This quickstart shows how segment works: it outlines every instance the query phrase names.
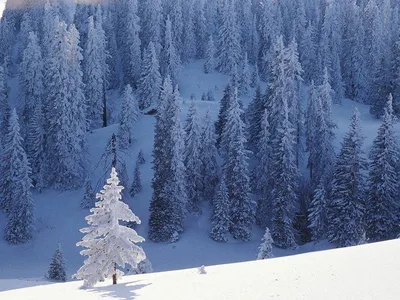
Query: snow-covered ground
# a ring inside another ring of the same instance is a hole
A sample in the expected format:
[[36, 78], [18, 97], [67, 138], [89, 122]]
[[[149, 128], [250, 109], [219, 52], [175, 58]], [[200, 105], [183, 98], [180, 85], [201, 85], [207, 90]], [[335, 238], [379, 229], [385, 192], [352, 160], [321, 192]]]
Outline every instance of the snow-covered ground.
[[0, 281], [0, 287], [5, 285], [12, 291], [0, 292], [0, 300], [35, 300], [44, 299], [73, 300], [117, 299], [154, 300], [158, 299], [169, 300], [221, 300], [225, 299], [234, 300], [282, 299], [331, 300], [374, 300], [378, 299], [391, 300], [397, 300], [400, 296], [400, 286], [398, 280], [400, 276], [400, 240], [392, 241], [334, 250], [311, 253], [301, 255], [235, 264], [205, 267], [206, 274], [200, 274], [197, 269], [192, 269], [143, 275], [125, 276], [116, 287], [108, 280], [89, 290], [80, 289], [82, 282], [76, 282], [52, 284], [48, 282], [16, 280], [6, 280]]
[[[80, 208], [80, 203], [84, 189], [75, 191], [62, 191], [47, 190], [40, 194], [34, 194], [37, 232], [33, 241], [24, 245], [9, 245], [4, 239], [0, 239], [0, 291], [10, 289], [15, 283], [15, 279], [24, 278], [43, 278], [47, 270], [52, 255], [58, 243], [61, 243], [67, 263], [68, 275], [73, 275], [82, 264], [84, 258], [79, 253], [80, 249], [74, 245], [83, 237], [79, 230], [86, 225], [84, 218], [89, 212]], [[186, 222], [186, 229], [177, 244], [163, 243], [157, 244], [147, 241], [142, 245], [155, 271], [166, 271], [196, 267], [202, 265], [216, 265], [254, 260], [263, 233], [261, 229], [254, 227], [252, 241], [247, 243], [231, 240], [225, 244], [216, 243], [209, 238], [210, 212], [206, 204], [203, 213], [200, 217], [189, 216]], [[142, 225], [137, 227], [139, 234], [146, 238], [148, 229], [149, 205], [151, 198], [151, 183], [152, 177], [151, 160], [154, 120], [154, 116], [143, 116], [136, 127], [135, 142], [126, 155], [126, 160], [130, 179], [132, 179], [135, 162], [138, 153], [142, 148], [145, 154], [146, 164], [141, 167], [143, 191], [134, 198], [126, 199], [134, 212], [142, 221]], [[182, 120], [185, 120], [191, 93], [196, 95], [198, 109], [203, 116], [208, 109], [215, 118], [219, 109], [219, 102], [224, 88], [230, 78], [216, 73], [207, 75], [203, 73], [203, 61], [198, 61], [186, 66], [182, 71], [180, 77], [180, 89], [183, 100], [182, 113]], [[342, 104], [333, 106], [334, 118], [338, 125], [337, 134], [337, 149], [349, 124], [349, 120], [354, 106], [358, 106], [362, 117], [365, 139], [365, 150], [368, 151], [375, 136], [380, 122], [372, 117], [368, 112], [369, 107], [346, 100]], [[112, 125], [104, 129], [99, 129], [89, 136], [90, 158], [92, 166], [98, 161], [110, 136], [117, 131], [117, 125]], [[312, 243], [304, 245], [295, 250], [286, 250], [274, 249], [276, 256], [285, 256], [332, 248], [329, 243], [325, 242], [316, 245]], [[216, 102], [200, 102], [201, 94], [213, 89]], [[5, 216], [0, 212], [0, 232], [4, 232]], [[92, 177], [94, 186], [102, 170], [98, 170]], [[244, 100], [245, 107], [252, 97], [251, 92]], [[268, 270], [268, 265], [280, 262], [280, 260], [265, 263]], [[240, 280], [248, 280], [241, 274], [236, 274]], [[309, 269], [305, 268], [296, 272], [307, 273]], [[268, 290], [268, 280], [266, 278], [265, 289]], [[29, 285], [34, 281], [22, 281]], [[220, 272], [228, 272], [223, 267]], [[251, 265], [244, 264], [244, 269]], [[400, 132], [399, 123], [396, 130]], [[210, 268], [209, 276], [213, 276]]]

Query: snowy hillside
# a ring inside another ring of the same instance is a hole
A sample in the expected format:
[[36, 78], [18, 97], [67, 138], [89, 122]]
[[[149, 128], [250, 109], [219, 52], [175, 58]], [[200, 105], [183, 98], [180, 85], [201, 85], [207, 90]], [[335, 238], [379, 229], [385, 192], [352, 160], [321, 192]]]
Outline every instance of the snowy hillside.
[[0, 300], [36, 300], [40, 299], [77, 300], [113, 299], [140, 300], [202, 300], [206, 299], [253, 300], [263, 299], [350, 300], [374, 300], [378, 299], [393, 300], [399, 299], [400, 289], [398, 282], [400, 275], [400, 262], [398, 254], [400, 250], [400, 240], [386, 242], [288, 257], [219, 266], [205, 266], [206, 274], [201, 274], [195, 269], [143, 275], [127, 276], [116, 286], [112, 286], [108, 280], [92, 289], [86, 290], [80, 289], [81, 282], [54, 284], [47, 282], [20, 280], [0, 280], [0, 291], [6, 286], [9, 291], [0, 292]]
[[[227, 243], [217, 243], [210, 239], [209, 234], [210, 227], [209, 218], [211, 213], [206, 205], [203, 215], [198, 217], [190, 216], [186, 222], [187, 229], [177, 244], [154, 243], [148, 240], [149, 205], [151, 197], [151, 181], [153, 173], [151, 167], [151, 153], [153, 145], [153, 136], [154, 116], [142, 116], [134, 135], [135, 140], [134, 146], [128, 149], [126, 156], [128, 170], [133, 170], [128, 174], [132, 180], [135, 160], [140, 149], [144, 150], [146, 162], [142, 170], [143, 191], [133, 199], [129, 197], [127, 201], [143, 223], [137, 228], [139, 234], [147, 239], [142, 245], [155, 271], [165, 271], [196, 267], [203, 264], [208, 265], [223, 264], [253, 260], [256, 256], [263, 231], [254, 225], [253, 240], [247, 243], [239, 242], [232, 239]], [[47, 190], [40, 194], [34, 194], [36, 208], [37, 230], [34, 240], [26, 245], [10, 245], [0, 238], [0, 253], [4, 253], [8, 260], [1, 260], [1, 268], [0, 279], [42, 277], [46, 272], [52, 255], [58, 243], [61, 243], [67, 262], [67, 274], [72, 275], [81, 266], [84, 258], [78, 254], [81, 249], [74, 245], [83, 237], [78, 230], [86, 225], [84, 217], [89, 214], [88, 210], [82, 210], [79, 205], [83, 194], [82, 190], [61, 192], [52, 190]], [[181, 93], [184, 103], [182, 107], [182, 120], [184, 120], [190, 103], [189, 98], [193, 92], [196, 96], [196, 104], [201, 115], [205, 114], [208, 109], [215, 119], [219, 108], [219, 102], [201, 102], [200, 98], [203, 92], [213, 89], [216, 99], [221, 99], [224, 85], [229, 81], [229, 77], [218, 74], [207, 75], [202, 72], [202, 61], [198, 61], [187, 66], [182, 70], [180, 78]], [[366, 137], [365, 150], [368, 152], [380, 122], [370, 115], [367, 106], [349, 100], [340, 105], [333, 105], [334, 119], [338, 124], [336, 144], [337, 149], [348, 126], [353, 107], [359, 107]], [[106, 128], [97, 130], [89, 136], [90, 156], [93, 165], [98, 161], [110, 136], [117, 131], [117, 126], [113, 125]], [[273, 253], [277, 256], [283, 256], [326, 249], [333, 247], [327, 243], [320, 243], [316, 245], [310, 243], [300, 247], [296, 250], [275, 249]], [[5, 226], [4, 215], [0, 214], [0, 232]], [[95, 184], [101, 173], [98, 169], [93, 178]], [[245, 106], [250, 101], [252, 92], [244, 100]], [[399, 123], [396, 128], [400, 130]]]

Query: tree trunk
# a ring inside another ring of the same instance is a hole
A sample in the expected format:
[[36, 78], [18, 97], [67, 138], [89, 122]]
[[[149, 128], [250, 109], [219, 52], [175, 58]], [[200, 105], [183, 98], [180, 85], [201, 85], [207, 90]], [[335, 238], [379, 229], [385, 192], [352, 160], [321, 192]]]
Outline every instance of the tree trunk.
[[114, 273], [112, 277], [113, 281], [113, 285], [117, 284], [117, 279], [116, 268], [116, 264], [114, 264]]

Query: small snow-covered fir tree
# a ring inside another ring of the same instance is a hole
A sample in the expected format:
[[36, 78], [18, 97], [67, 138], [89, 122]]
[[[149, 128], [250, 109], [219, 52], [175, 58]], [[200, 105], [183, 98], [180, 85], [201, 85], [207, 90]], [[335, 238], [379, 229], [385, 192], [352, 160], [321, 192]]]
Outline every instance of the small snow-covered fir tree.
[[66, 267], [65, 262], [61, 248], [61, 245], [59, 244], [54, 254], [53, 255], [50, 265], [47, 277], [52, 280], [65, 282], [67, 280], [66, 271]]
[[96, 201], [95, 193], [93, 191], [91, 180], [88, 178], [86, 181], [85, 185], [85, 189], [84, 196], [81, 201], [81, 208], [86, 209], [88, 209], [93, 208]]
[[119, 181], [115, 168], [112, 168], [111, 175], [103, 189], [96, 197], [100, 200], [95, 203], [96, 207], [90, 210], [92, 214], [86, 217], [89, 227], [79, 230], [86, 234], [81, 241], [77, 243], [77, 246], [86, 247], [79, 253], [87, 257], [83, 265], [73, 277], [84, 280], [84, 287], [91, 287], [99, 281], [112, 277], [113, 279], [113, 284], [117, 284], [117, 278], [123, 275], [123, 272], [117, 269], [117, 267], [124, 268], [127, 263], [133, 268], [137, 267], [138, 263], [147, 258], [143, 249], [135, 244], [145, 241], [136, 231], [120, 224], [120, 221], [141, 223], [140, 219], [131, 211], [127, 204], [121, 201], [122, 196], [121, 193], [124, 187], [118, 185]]
[[218, 242], [227, 242], [227, 238], [226, 235], [228, 234], [230, 225], [230, 207], [227, 186], [226, 186], [224, 178], [222, 178], [220, 183], [218, 189], [215, 199], [213, 201], [213, 208], [212, 227], [210, 233], [212, 239]]
[[6, 136], [8, 132], [9, 121], [10, 115], [10, 107], [8, 101], [8, 93], [7, 76], [5, 72], [4, 66], [0, 66], [0, 141], [4, 146], [5, 142]]
[[370, 154], [371, 163], [369, 171], [368, 196], [366, 203], [366, 213], [367, 237], [373, 241], [377, 241], [394, 238], [398, 229], [400, 212], [399, 197], [399, 171], [398, 169], [400, 157], [400, 153], [395, 134], [393, 110], [392, 105], [392, 97], [391, 94], [384, 110], [383, 122], [378, 131], [378, 134], [374, 141]]
[[246, 95], [248, 92], [250, 87], [251, 81], [251, 76], [249, 68], [248, 56], [247, 52], [246, 52], [240, 65], [239, 80], [239, 91], [240, 95]]
[[141, 149], [138, 154], [137, 161], [137, 163], [141, 165], [145, 164], [146, 161], [145, 160], [143, 150]]
[[142, 191], [141, 175], [140, 174], [139, 164], [137, 160], [134, 172], [134, 176], [133, 181], [130, 187], [129, 194], [130, 192], [131, 197], [133, 197]]
[[5, 228], [5, 239], [12, 244], [16, 244], [25, 243], [32, 239], [34, 230], [34, 205], [30, 189], [32, 186], [30, 176], [31, 171], [26, 154], [22, 146], [23, 140], [20, 135], [20, 129], [16, 110], [14, 109], [10, 117], [9, 132], [6, 138], [6, 142], [3, 153], [1, 158], [2, 162], [2, 175], [3, 179], [1, 183], [1, 190], [6, 210], [8, 219]]
[[137, 103], [132, 90], [131, 86], [129, 84], [124, 88], [122, 107], [120, 115], [118, 134], [118, 140], [120, 148], [125, 149], [129, 147], [132, 143], [133, 128], [139, 117], [139, 111]]
[[204, 65], [204, 72], [207, 74], [213, 73], [215, 68], [215, 47], [212, 35], [210, 35], [209, 40], [207, 45], [206, 56], [206, 61]]
[[259, 73], [258, 65], [256, 64], [252, 73], [251, 78], [250, 87], [255, 88], [260, 84], [260, 80]]
[[144, 110], [150, 108], [155, 108], [157, 105], [157, 100], [159, 97], [162, 83], [161, 80], [159, 61], [158, 62], [156, 51], [154, 44], [151, 41], [145, 52], [142, 67], [141, 74], [139, 78], [138, 84], [139, 104], [139, 109]]
[[172, 23], [168, 14], [166, 22], [165, 34], [164, 45], [162, 52], [162, 58], [160, 61], [161, 65], [161, 69], [163, 77], [170, 76], [172, 83], [174, 86], [177, 82], [180, 69], [180, 59], [178, 54], [176, 50], [176, 46], [173, 42], [172, 27]]
[[367, 162], [363, 155], [362, 145], [364, 139], [361, 132], [361, 124], [359, 112], [355, 108], [349, 128], [349, 132], [345, 135], [340, 153], [338, 156], [334, 170], [332, 186], [331, 198], [328, 205], [327, 217], [328, 223], [328, 237], [331, 242], [342, 247], [358, 245], [363, 236], [364, 232], [365, 203], [364, 174], [363, 174], [367, 167]]
[[273, 240], [271, 236], [269, 228], [267, 227], [265, 231], [265, 233], [263, 237], [260, 245], [258, 249], [259, 251], [257, 257], [258, 260], [262, 260], [267, 259], [275, 257], [274, 256], [272, 252], [272, 248]]

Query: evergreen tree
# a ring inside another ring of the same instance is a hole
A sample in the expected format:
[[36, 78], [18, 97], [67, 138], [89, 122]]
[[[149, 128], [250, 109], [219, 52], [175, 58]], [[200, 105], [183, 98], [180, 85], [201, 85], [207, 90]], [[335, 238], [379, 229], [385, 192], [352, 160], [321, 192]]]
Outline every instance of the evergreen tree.
[[213, 210], [212, 227], [210, 233], [212, 239], [218, 242], [227, 242], [228, 240], [226, 236], [229, 231], [229, 228], [231, 224], [230, 217], [230, 204], [228, 194], [227, 186], [226, 186], [224, 178], [222, 178], [220, 183], [218, 189], [215, 199], [213, 201]]
[[261, 244], [258, 249], [259, 251], [257, 257], [258, 260], [273, 258], [274, 256], [272, 252], [272, 246], [273, 242], [274, 242], [272, 238], [268, 226], [262, 239]]
[[5, 70], [3, 66], [0, 66], [0, 141], [0, 145], [4, 145], [6, 140], [6, 136], [8, 132], [9, 121], [10, 115], [10, 109], [8, 101], [8, 91], [7, 76]]
[[92, 187], [91, 181], [88, 177], [86, 180], [85, 186], [85, 190], [84, 197], [82, 198], [80, 206], [84, 209], [88, 209], [93, 208], [96, 201], [95, 194]]
[[162, 62], [161, 68], [163, 77], [169, 76], [171, 79], [173, 84], [176, 84], [177, 82], [180, 69], [180, 61], [179, 56], [176, 50], [175, 45], [173, 42], [172, 28], [172, 24], [169, 15], [167, 16], [165, 32], [164, 47], [162, 51], [162, 58], [161, 62]]
[[132, 183], [130, 187], [129, 194], [130, 192], [131, 197], [133, 197], [142, 191], [142, 187], [140, 171], [139, 166], [138, 160], [136, 163], [134, 174], [134, 178]]
[[215, 47], [212, 35], [210, 35], [207, 46], [206, 55], [206, 61], [204, 65], [204, 72], [207, 74], [213, 73], [215, 68]]
[[247, 52], [246, 52], [241, 63], [241, 65], [239, 77], [239, 90], [241, 95], [246, 95], [248, 92], [250, 87], [251, 79], [251, 74], [250, 74], [248, 58]]
[[261, 130], [261, 124], [263, 115], [265, 108], [264, 98], [262, 94], [261, 95], [261, 90], [259, 86], [258, 86], [252, 101], [248, 107], [247, 113], [248, 129], [249, 142], [252, 148], [252, 149], [256, 149], [258, 145], [258, 141], [260, 136]]
[[138, 0], [125, 0], [122, 4], [123, 10], [122, 14], [123, 16], [123, 20], [120, 20], [123, 27], [121, 35], [122, 35], [121, 43], [122, 49], [121, 48], [122, 56], [122, 64], [124, 71], [124, 75], [125, 83], [131, 84], [135, 88], [137, 85], [140, 74], [140, 66], [142, 65], [141, 56], [141, 42], [139, 34], [141, 29], [140, 24], [141, 21], [138, 15]]
[[203, 183], [201, 171], [202, 166], [201, 155], [201, 129], [198, 114], [194, 102], [192, 102], [188, 113], [185, 130], [186, 132], [185, 144], [184, 159], [186, 171], [186, 178], [188, 202], [188, 210], [195, 212], [201, 212], [200, 206], [202, 198]]
[[385, 111], [382, 124], [378, 130], [378, 134], [373, 144], [370, 154], [371, 165], [369, 171], [368, 194], [366, 208], [367, 236], [370, 240], [377, 241], [393, 238], [397, 235], [399, 228], [399, 198], [398, 194], [399, 190], [399, 172], [398, 168], [399, 164], [400, 153], [395, 134], [394, 125], [394, 120], [392, 104], [392, 96], [390, 95]]
[[344, 138], [341, 150], [336, 162], [333, 179], [331, 196], [329, 201], [327, 218], [328, 220], [328, 237], [331, 242], [343, 247], [356, 245], [360, 243], [364, 234], [365, 195], [364, 184], [364, 177], [363, 173], [366, 169], [366, 161], [363, 155], [362, 146], [363, 138], [361, 132], [361, 125], [359, 113], [355, 108], [350, 124], [349, 131]]
[[206, 22], [204, 8], [204, 0], [199, 0], [201, 1], [194, 1], [194, 8], [193, 6], [194, 14], [194, 19], [193, 21], [196, 50], [196, 57], [200, 59], [204, 57], [206, 50], [207, 39], [206, 26]]
[[315, 28], [310, 20], [302, 37], [299, 44], [300, 54], [300, 61], [302, 66], [304, 70], [304, 80], [309, 83], [314, 78], [317, 71], [316, 58], [317, 60], [316, 37], [316, 32]]
[[155, 48], [153, 43], [151, 42], [148, 47], [144, 57], [143, 62], [142, 69], [138, 84], [139, 104], [139, 108], [142, 110], [153, 108], [157, 106], [156, 101], [159, 97], [161, 86], [161, 77], [159, 69], [159, 63], [157, 57]]
[[52, 280], [65, 282], [67, 279], [65, 262], [61, 248], [61, 245], [59, 244], [52, 258], [52, 259], [48, 273], [48, 278]]
[[95, 129], [101, 127], [104, 123], [104, 108], [105, 89], [107, 85], [108, 70], [106, 62], [106, 59], [108, 55], [106, 47], [106, 39], [101, 20], [94, 20], [92, 15], [89, 19], [88, 38], [85, 47], [84, 76], [86, 101], [87, 105], [87, 111], [86, 113], [90, 129]]
[[129, 83], [125, 88], [123, 95], [123, 100], [119, 123], [118, 135], [118, 139], [119, 145], [121, 149], [126, 149], [132, 144], [132, 140], [133, 128], [139, 117], [139, 111], [137, 103], [134, 98], [132, 89]]
[[239, 29], [237, 25], [236, 14], [234, 7], [234, 1], [230, 0], [231, 1], [227, 1], [223, 7], [222, 18], [222, 23], [219, 31], [217, 49], [216, 58], [217, 56], [217, 63], [216, 67], [219, 72], [232, 75], [235, 67], [237, 68], [240, 62], [241, 56], [241, 51], [239, 33]]
[[209, 112], [207, 112], [203, 124], [203, 129], [201, 137], [201, 147], [200, 156], [202, 163], [201, 170], [202, 188], [203, 186], [202, 198], [206, 200], [212, 200], [215, 196], [215, 192], [218, 181], [218, 170], [217, 157], [218, 155], [216, 145], [216, 138], [214, 125], [211, 119]]
[[257, 64], [256, 64], [252, 73], [251, 78], [250, 87], [255, 88], [258, 86], [259, 86], [260, 82], [259, 72]]
[[196, 41], [194, 23], [195, 16], [194, 13], [194, 0], [189, 0], [187, 1], [182, 1], [183, 9], [183, 24], [185, 25], [183, 28], [183, 35], [182, 42], [183, 40], [182, 51], [182, 59], [184, 62], [188, 62], [196, 57]]
[[143, 46], [148, 47], [150, 43], [153, 43], [156, 51], [157, 55], [159, 55], [161, 51], [161, 33], [162, 11], [162, 0], [143, 0], [140, 7], [142, 11], [140, 17], [141, 24], [140, 26], [141, 30], [141, 34], [140, 38]]
[[146, 162], [144, 157], [143, 150], [141, 149], [138, 154], [137, 161], [138, 164], [141, 165], [146, 163], [144, 162]]
[[117, 284], [117, 278], [123, 275], [123, 272], [117, 269], [118, 266], [123, 268], [127, 263], [133, 268], [137, 267], [138, 263], [146, 258], [146, 256], [142, 248], [135, 244], [145, 240], [135, 232], [137, 231], [120, 224], [120, 221], [141, 223], [140, 219], [129, 209], [128, 205], [121, 201], [123, 186], [119, 186], [119, 180], [115, 168], [112, 168], [111, 175], [103, 189], [95, 198], [101, 199], [96, 203], [96, 207], [90, 210], [92, 214], [85, 218], [90, 226], [79, 231], [86, 234], [83, 238], [77, 245], [88, 249], [80, 251], [81, 255], [88, 256], [83, 265], [73, 277], [84, 280], [84, 287], [91, 287], [99, 281], [112, 277], [113, 279], [113, 284]]
[[237, 94], [237, 90], [235, 90], [229, 104], [227, 114], [226, 123], [223, 129], [221, 146], [223, 150], [224, 165], [223, 170], [229, 195], [231, 224], [229, 229], [234, 238], [246, 241], [250, 240], [251, 234], [251, 228], [253, 223], [254, 215], [252, 204], [249, 193], [250, 192], [248, 162], [248, 158], [249, 152], [246, 148], [247, 141], [245, 134], [245, 125], [242, 119], [243, 110], [240, 107]]
[[218, 117], [218, 119], [215, 126], [217, 137], [217, 146], [220, 147], [222, 136], [223, 131], [226, 123], [227, 121], [227, 115], [230, 103], [231, 98], [233, 93], [233, 87], [229, 83], [224, 90], [223, 95], [223, 97], [220, 102], [220, 107]]
[[2, 156], [2, 173], [3, 179], [1, 183], [1, 189], [3, 196], [4, 206], [7, 212], [7, 223], [5, 227], [5, 240], [12, 244], [16, 244], [25, 243], [32, 239], [34, 230], [34, 215], [33, 217], [34, 206], [32, 196], [30, 191], [31, 183], [30, 175], [31, 171], [26, 154], [22, 146], [23, 140], [20, 135], [20, 129], [16, 110], [14, 109], [10, 117], [9, 132], [6, 138], [6, 142]]
[[22, 60], [19, 71], [19, 87], [20, 87], [24, 102], [22, 111], [23, 121], [25, 128], [24, 136], [27, 137], [27, 131], [31, 121], [32, 112], [37, 104], [38, 100], [43, 94], [43, 63], [41, 49], [37, 35], [33, 32], [29, 32], [27, 48], [23, 51]]
[[286, 98], [283, 98], [283, 116], [278, 116], [276, 132], [271, 134], [271, 150], [272, 152], [270, 170], [271, 178], [273, 178], [271, 186], [272, 212], [272, 226], [271, 230], [273, 239], [276, 246], [283, 248], [292, 248], [297, 246], [294, 237], [293, 227], [294, 207], [297, 200], [298, 172], [295, 162], [293, 126], [290, 122], [289, 117], [289, 110], [287, 105]]
[[312, 240], [316, 241], [323, 238], [326, 234], [327, 226], [326, 214], [327, 202], [327, 197], [324, 185], [322, 181], [315, 190], [312, 200], [310, 204], [308, 219], [308, 223], [309, 223], [308, 227], [311, 231]]
[[44, 149], [44, 130], [43, 126], [44, 124], [42, 108], [42, 103], [39, 97], [36, 102], [31, 120], [28, 125], [26, 143], [26, 153], [32, 169], [32, 180], [34, 185], [36, 189], [40, 192], [44, 186], [43, 178], [45, 154]]

